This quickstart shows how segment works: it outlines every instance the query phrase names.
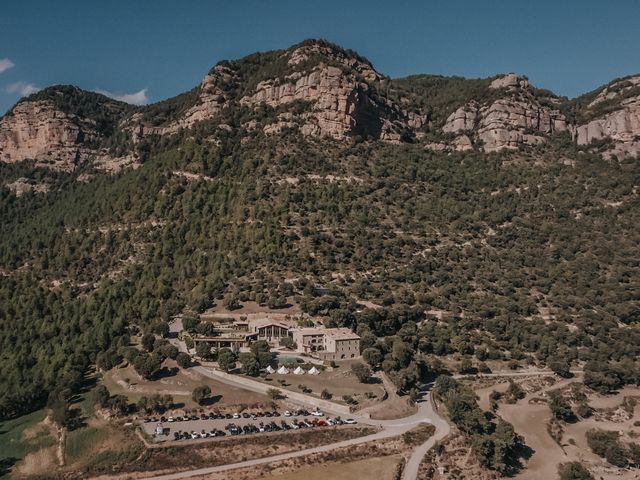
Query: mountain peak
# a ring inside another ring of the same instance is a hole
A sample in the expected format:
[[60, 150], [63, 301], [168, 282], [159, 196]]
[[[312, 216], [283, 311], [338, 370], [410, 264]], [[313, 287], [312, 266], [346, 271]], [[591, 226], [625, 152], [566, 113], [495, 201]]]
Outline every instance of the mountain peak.
[[504, 88], [511, 89], [523, 89], [529, 87], [529, 82], [527, 77], [523, 75], [519, 75], [514, 73], [507, 73], [499, 76], [492, 81], [489, 88], [496, 89]]

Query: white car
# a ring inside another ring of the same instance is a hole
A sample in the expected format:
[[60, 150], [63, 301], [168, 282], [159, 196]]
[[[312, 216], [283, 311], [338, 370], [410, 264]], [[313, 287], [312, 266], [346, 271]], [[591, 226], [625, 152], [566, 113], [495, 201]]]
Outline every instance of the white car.
[[357, 424], [357, 421], [355, 419], [349, 418], [350, 419], [345, 419], [344, 422], [346, 424], [352, 425], [353, 424]]
[[191, 434], [191, 438], [194, 439], [195, 439], [199, 438], [199, 434], [196, 432], [192, 432]]
[[317, 410], [312, 412], [311, 411], [311, 415], [318, 417], [324, 416], [323, 415], [323, 413], [321, 411]]
[[335, 422], [331, 419], [330, 418], [326, 420], [327, 424], [331, 426], [335, 425]]
[[169, 417], [168, 418], [168, 422], [173, 422], [175, 421], [173, 417], [171, 416]]
[[289, 411], [285, 411], [283, 415], [286, 417], [290, 417], [291, 416], [291, 412]]
[[240, 413], [234, 413], [233, 416], [234, 419], [238, 419], [242, 417], [241, 416]]

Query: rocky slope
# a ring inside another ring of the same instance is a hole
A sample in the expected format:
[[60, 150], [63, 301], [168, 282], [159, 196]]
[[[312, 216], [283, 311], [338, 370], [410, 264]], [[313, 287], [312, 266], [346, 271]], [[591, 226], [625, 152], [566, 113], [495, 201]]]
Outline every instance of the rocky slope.
[[[37, 164], [58, 170], [72, 170], [74, 166], [90, 157], [103, 160], [108, 154], [97, 147], [111, 132], [113, 117], [117, 117], [129, 108], [126, 105], [109, 99], [101, 95], [83, 91], [75, 87], [61, 86], [47, 89], [19, 102], [4, 116], [0, 119], [0, 161], [10, 163], [28, 160], [35, 160]], [[92, 105], [91, 112], [85, 108], [84, 103]]]
[[488, 101], [482, 102], [474, 100], [460, 107], [448, 117], [442, 130], [455, 135], [452, 145], [458, 150], [469, 150], [476, 147], [487, 152], [493, 152], [505, 149], [514, 149], [544, 143], [548, 135], [568, 130], [567, 121], [559, 109], [560, 101], [554, 97], [546, 96], [542, 97], [536, 96], [525, 77], [510, 74], [496, 78], [488, 87], [495, 92]]
[[585, 120], [575, 128], [575, 138], [578, 145], [588, 145], [595, 141], [608, 141], [604, 154], [608, 157], [614, 155], [621, 157], [640, 156], [640, 76], [634, 76], [615, 81], [601, 89], [594, 98], [581, 113], [581, 117]]
[[[621, 79], [577, 99], [568, 100], [531, 86], [526, 77], [510, 74], [487, 79], [470, 80], [457, 77], [418, 76], [391, 80], [378, 73], [369, 61], [353, 52], [321, 40], [307, 40], [286, 50], [254, 54], [239, 60], [221, 62], [210, 70], [199, 86], [189, 92], [156, 104], [137, 108], [73, 87], [52, 87], [22, 100], [0, 120], [0, 161], [12, 163], [30, 159], [53, 169], [72, 170], [78, 163], [91, 162], [98, 169], [112, 171], [137, 163], [137, 143], [153, 135], [168, 136], [202, 125], [209, 125], [242, 135], [259, 133], [273, 135], [295, 132], [303, 136], [343, 141], [354, 137], [392, 142], [417, 141], [434, 150], [479, 150], [487, 152], [522, 149], [546, 143], [554, 135], [569, 131], [578, 146], [597, 148], [607, 156], [634, 156], [640, 152], [640, 76]], [[215, 135], [215, 129], [202, 130], [204, 135]]]
[[[271, 52], [260, 59], [259, 55], [233, 62], [221, 62], [207, 74], [200, 85], [197, 101], [176, 118], [162, 125], [154, 126], [141, 120], [142, 115], [130, 121], [138, 135], [153, 134], [171, 134], [206, 120], [215, 119], [225, 108], [242, 107], [253, 109], [266, 105], [279, 113], [274, 120], [261, 127], [265, 133], [277, 133], [287, 128], [297, 128], [304, 136], [325, 137], [341, 140], [353, 135], [382, 140], [399, 141], [403, 133], [421, 125], [419, 116], [411, 116], [401, 110], [391, 101], [378, 94], [376, 87], [382, 79], [369, 62], [355, 54], [323, 41], [306, 41], [285, 51]], [[250, 129], [255, 127], [255, 122], [244, 125]], [[303, 104], [304, 108], [292, 108]]]

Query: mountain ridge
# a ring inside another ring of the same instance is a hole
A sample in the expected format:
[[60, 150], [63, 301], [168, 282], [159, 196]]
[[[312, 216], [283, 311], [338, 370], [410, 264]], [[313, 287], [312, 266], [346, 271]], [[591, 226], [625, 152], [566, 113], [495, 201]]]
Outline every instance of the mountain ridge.
[[91, 162], [100, 170], [111, 171], [140, 164], [141, 158], [134, 145], [150, 135], [173, 135], [206, 122], [213, 122], [228, 129], [229, 117], [236, 117], [233, 128], [269, 135], [298, 130], [303, 136], [340, 141], [359, 139], [393, 142], [423, 142], [426, 149], [495, 152], [526, 149], [545, 144], [555, 135], [567, 133], [578, 146], [595, 145], [606, 158], [637, 156], [640, 149], [640, 76], [634, 75], [616, 79], [582, 96], [570, 99], [533, 87], [525, 76], [509, 73], [482, 79], [420, 75], [392, 79], [379, 73], [367, 59], [352, 51], [323, 40], [306, 40], [287, 49], [256, 53], [237, 60], [222, 60], [211, 68], [200, 84], [187, 92], [148, 106], [134, 107], [73, 86], [53, 86], [20, 100], [0, 120], [0, 161], [8, 163], [32, 160], [54, 169], [71, 170], [79, 163]]

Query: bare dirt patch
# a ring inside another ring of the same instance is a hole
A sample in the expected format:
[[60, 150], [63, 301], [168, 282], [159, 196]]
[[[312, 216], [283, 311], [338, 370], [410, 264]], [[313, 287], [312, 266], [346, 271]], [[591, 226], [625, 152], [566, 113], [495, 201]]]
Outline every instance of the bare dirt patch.
[[331, 463], [320, 466], [300, 469], [296, 471], [278, 475], [263, 477], [266, 480], [297, 480], [301, 478], [308, 480], [350, 480], [357, 479], [374, 478], [378, 480], [394, 480], [397, 469], [402, 457], [398, 455], [374, 458], [352, 462], [338, 463]]
[[[291, 432], [247, 438], [240, 437], [226, 438], [204, 444], [154, 448], [150, 449], [136, 461], [123, 465], [119, 470], [119, 475], [102, 478], [138, 478], [149, 476], [149, 472], [156, 474], [162, 474], [238, 462], [296, 451], [372, 434], [376, 431], [371, 428], [360, 427], [347, 429], [329, 429]], [[219, 478], [231, 478], [228, 473], [224, 472]], [[250, 471], [255, 472], [258, 467], [252, 467]], [[267, 472], [273, 473], [272, 469]]]
[[[184, 404], [184, 408], [199, 408], [199, 405], [192, 401], [191, 394], [195, 387], [208, 384], [215, 400], [214, 407], [233, 407], [243, 405], [267, 405], [271, 400], [267, 396], [225, 384], [204, 376], [190, 369], [179, 369], [175, 375], [169, 376], [153, 381], [144, 380], [136, 373], [131, 365], [124, 368], [116, 368], [106, 372], [103, 378], [103, 382], [112, 394], [125, 394], [133, 403], [143, 396], [148, 396], [156, 393], [173, 395], [175, 401]], [[162, 365], [169, 369], [178, 368], [175, 362], [168, 360]]]
[[57, 467], [56, 446], [49, 446], [51, 447], [42, 448], [34, 452], [27, 454], [21, 462], [16, 466], [16, 474], [27, 476], [43, 474], [51, 471]]

